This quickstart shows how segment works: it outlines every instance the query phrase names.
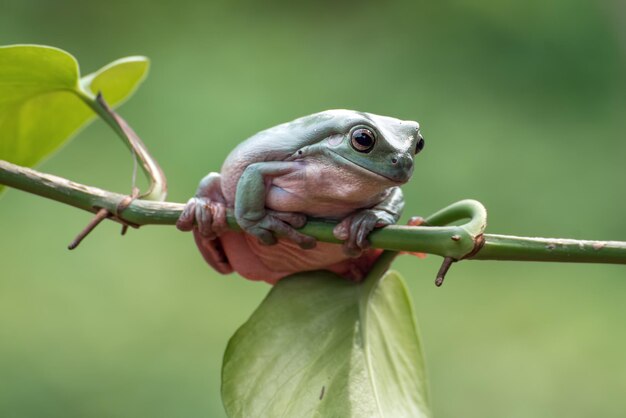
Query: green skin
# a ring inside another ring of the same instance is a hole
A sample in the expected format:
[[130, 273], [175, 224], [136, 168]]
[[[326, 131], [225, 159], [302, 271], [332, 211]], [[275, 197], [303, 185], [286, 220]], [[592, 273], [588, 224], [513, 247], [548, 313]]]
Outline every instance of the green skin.
[[[374, 228], [398, 222], [404, 203], [400, 186], [412, 176], [414, 155], [424, 147], [418, 123], [349, 110], [332, 110], [315, 114], [260, 132], [237, 146], [226, 159], [220, 174], [212, 173], [203, 179], [194, 198], [189, 201], [177, 224], [181, 230], [194, 230], [196, 241], [206, 260], [220, 272], [225, 273], [235, 270], [245, 277], [274, 283], [286, 275], [303, 270], [326, 269], [357, 279], [371, 263], [355, 262], [359, 257], [371, 258], [367, 236]], [[343, 254], [336, 244], [319, 244], [312, 238], [295, 230], [305, 224], [307, 216], [342, 220], [334, 231], [336, 237], [344, 241]], [[238, 223], [247, 234], [228, 232], [225, 226], [225, 208], [233, 208]], [[355, 139], [363, 138], [364, 131], [371, 140], [365, 147]], [[288, 252], [294, 261], [286, 265], [283, 261]]]

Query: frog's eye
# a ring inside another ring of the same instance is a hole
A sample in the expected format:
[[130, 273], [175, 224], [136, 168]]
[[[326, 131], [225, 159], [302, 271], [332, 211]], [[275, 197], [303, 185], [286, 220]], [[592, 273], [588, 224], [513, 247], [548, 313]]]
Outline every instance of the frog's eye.
[[420, 153], [423, 149], [425, 144], [425, 142], [422, 136], [420, 134], [419, 137], [418, 141], [416, 145], [415, 154], [416, 154]]
[[359, 152], [367, 153], [371, 151], [374, 146], [376, 141], [373, 133], [369, 129], [361, 128], [356, 130], [352, 133], [351, 140], [351, 144], [354, 149]]

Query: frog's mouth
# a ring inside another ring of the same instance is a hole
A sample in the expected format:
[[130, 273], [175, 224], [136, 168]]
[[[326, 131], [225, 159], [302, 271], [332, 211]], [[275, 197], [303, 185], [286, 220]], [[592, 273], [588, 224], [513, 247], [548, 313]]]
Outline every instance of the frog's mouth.
[[374, 177], [378, 179], [384, 179], [394, 185], [398, 186], [406, 183], [411, 177], [411, 172], [401, 178], [393, 177], [390, 175], [382, 173], [378, 171], [373, 171], [364, 165], [356, 159], [352, 159], [345, 156], [339, 153], [334, 150], [330, 149], [333, 155], [337, 157], [338, 164], [345, 166], [356, 168], [360, 171], [371, 177]]

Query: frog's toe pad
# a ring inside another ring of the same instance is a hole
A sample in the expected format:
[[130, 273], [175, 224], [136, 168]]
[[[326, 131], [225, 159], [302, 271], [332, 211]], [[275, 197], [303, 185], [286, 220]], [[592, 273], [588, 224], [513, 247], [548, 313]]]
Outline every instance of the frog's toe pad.
[[356, 257], [361, 256], [362, 252], [370, 248], [370, 243], [367, 237], [376, 227], [387, 225], [387, 223], [382, 222], [380, 218], [376, 212], [371, 210], [364, 210], [347, 217], [334, 228], [333, 232], [336, 238], [344, 240], [343, 249], [344, 253], [351, 257]]
[[299, 213], [289, 212], [271, 211], [266, 212], [271, 216], [277, 218], [281, 221], [290, 225], [294, 228], [298, 229], [306, 225], [307, 219], [306, 215]]
[[179, 217], [176, 223], [177, 230], [185, 231], [191, 231], [195, 223], [196, 203], [196, 198], [191, 198], [187, 203], [184, 208], [182, 213]]
[[293, 213], [268, 211], [262, 219], [255, 224], [244, 229], [249, 233], [256, 236], [261, 244], [266, 245], [273, 245], [278, 242], [277, 237], [284, 237], [294, 242], [304, 249], [310, 249], [315, 247], [317, 243], [315, 238], [303, 234], [293, 229], [303, 226], [306, 222], [306, 216], [301, 214]]

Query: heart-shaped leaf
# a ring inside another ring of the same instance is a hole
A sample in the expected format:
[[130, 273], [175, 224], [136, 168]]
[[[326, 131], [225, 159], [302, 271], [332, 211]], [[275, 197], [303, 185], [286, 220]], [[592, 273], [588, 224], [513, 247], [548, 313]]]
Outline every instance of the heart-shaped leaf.
[[402, 279], [397, 272], [387, 272], [382, 277], [368, 278], [365, 284], [353, 284], [329, 272], [314, 272], [295, 275], [280, 281], [250, 318], [230, 340], [224, 358], [222, 382], [222, 398], [229, 417], [430, 417], [430, 412], [423, 359], [409, 296]]
[[93, 99], [94, 94], [100, 91], [111, 105], [118, 105], [132, 94], [147, 74], [149, 63], [146, 57], [130, 57], [113, 62], [100, 70], [81, 79], [78, 64], [74, 57], [66, 52], [56, 48], [34, 45], [13, 45], [0, 48], [0, 159], [24, 166], [33, 166], [61, 146], [91, 120], [95, 114], [84, 101]]

